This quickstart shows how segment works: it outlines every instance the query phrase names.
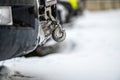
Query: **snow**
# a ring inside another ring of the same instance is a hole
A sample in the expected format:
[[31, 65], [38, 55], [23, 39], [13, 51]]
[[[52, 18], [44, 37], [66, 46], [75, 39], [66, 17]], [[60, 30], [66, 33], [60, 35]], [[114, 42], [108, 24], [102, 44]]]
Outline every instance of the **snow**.
[[62, 43], [61, 44], [61, 50], [63, 50], [59, 53], [49, 55], [45, 57], [39, 58], [40, 57], [26, 58], [18, 58], [9, 60], [4, 63], [4, 65], [8, 66], [11, 70], [16, 70], [21, 72], [26, 75], [34, 77], [34, 80], [120, 80], [120, 10], [114, 10], [112, 11], [92, 12], [86, 11], [84, 12], [84, 16], [78, 16], [74, 18], [72, 23], [68, 25], [66, 25], [67, 36], [66, 40]]

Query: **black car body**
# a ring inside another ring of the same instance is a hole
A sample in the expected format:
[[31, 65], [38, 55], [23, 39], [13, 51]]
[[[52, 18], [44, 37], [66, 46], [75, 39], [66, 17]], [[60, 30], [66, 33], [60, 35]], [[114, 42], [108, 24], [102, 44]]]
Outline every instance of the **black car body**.
[[[61, 23], [66, 23], [70, 22], [71, 18], [78, 15], [82, 15], [83, 14], [84, 4], [83, 2], [86, 0], [58, 0], [58, 5], [57, 3], [58, 8], [58, 12], [59, 16], [58, 14], [58, 19], [60, 22]], [[75, 5], [75, 3], [71, 3], [70, 1], [74, 1], [73, 2], [75, 1], [77, 6], [77, 8], [73, 9], [75, 8], [71, 5]]]

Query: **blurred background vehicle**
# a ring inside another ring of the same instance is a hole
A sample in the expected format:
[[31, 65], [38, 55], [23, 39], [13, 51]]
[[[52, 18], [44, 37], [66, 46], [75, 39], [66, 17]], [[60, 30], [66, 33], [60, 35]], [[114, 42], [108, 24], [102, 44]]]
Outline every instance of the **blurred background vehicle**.
[[58, 0], [57, 8], [58, 10], [58, 20], [60, 21], [61, 25], [62, 23], [66, 23], [70, 22], [70, 20], [73, 16], [82, 15], [84, 8], [84, 0]]

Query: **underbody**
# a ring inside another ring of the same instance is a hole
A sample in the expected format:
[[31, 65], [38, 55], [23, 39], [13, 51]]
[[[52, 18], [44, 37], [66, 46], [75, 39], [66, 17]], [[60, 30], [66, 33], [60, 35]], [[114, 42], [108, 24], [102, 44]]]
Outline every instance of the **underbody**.
[[[34, 50], [35, 50], [38, 45], [45, 44], [46, 39], [50, 38], [52, 36], [55, 41], [59, 42], [64, 40], [65, 38], [65, 36], [58, 36], [58, 34], [56, 36], [56, 33], [63, 34], [64, 32], [64, 31], [60, 25], [56, 20], [56, 0], [49, 1], [45, 2], [45, 0], [8, 0], [0, 0], [0, 61], [24, 55], [29, 53]], [[12, 14], [11, 16], [5, 13], [6, 14], [5, 16], [3, 12], [5, 11], [5, 10]], [[46, 27], [49, 31], [49, 33], [46, 33], [44, 29], [46, 29]], [[42, 41], [41, 36], [44, 36], [44, 38]], [[6, 18], [6, 15], [11, 17]], [[45, 23], [46, 21], [46, 24], [42, 25], [42, 23]], [[41, 33], [43, 34], [40, 34]]]

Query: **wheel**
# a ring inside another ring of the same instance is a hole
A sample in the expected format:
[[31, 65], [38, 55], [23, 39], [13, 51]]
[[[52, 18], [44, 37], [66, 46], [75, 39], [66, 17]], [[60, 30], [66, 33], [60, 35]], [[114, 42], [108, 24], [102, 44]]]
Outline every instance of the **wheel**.
[[63, 29], [63, 31], [59, 28], [61, 27], [58, 27], [54, 29], [52, 33], [52, 38], [57, 42], [61, 42], [65, 40], [66, 36], [66, 33]]
[[[35, 16], [34, 17], [34, 12], [32, 13], [28, 11], [31, 11], [31, 6], [32, 7], [34, 7], [37, 5], [35, 4], [37, 0], [0, 0], [0, 6], [12, 6], [12, 14], [13, 22], [14, 24], [10, 26], [2, 25], [0, 25], [0, 61], [9, 59], [20, 56], [24, 55], [34, 50], [38, 46], [38, 42], [37, 38], [38, 34], [38, 27], [39, 23]], [[32, 8], [32, 9], [33, 11], [34, 9]]]

